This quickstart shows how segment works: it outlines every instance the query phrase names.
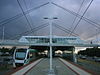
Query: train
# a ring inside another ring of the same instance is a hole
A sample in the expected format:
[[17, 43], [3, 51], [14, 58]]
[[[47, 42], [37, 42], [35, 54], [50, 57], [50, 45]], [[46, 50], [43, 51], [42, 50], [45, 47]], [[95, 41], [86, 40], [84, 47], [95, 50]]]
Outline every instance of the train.
[[14, 68], [22, 66], [29, 63], [30, 62], [34, 59], [36, 58], [38, 51], [34, 49], [22, 48], [16, 48], [13, 55], [13, 66]]

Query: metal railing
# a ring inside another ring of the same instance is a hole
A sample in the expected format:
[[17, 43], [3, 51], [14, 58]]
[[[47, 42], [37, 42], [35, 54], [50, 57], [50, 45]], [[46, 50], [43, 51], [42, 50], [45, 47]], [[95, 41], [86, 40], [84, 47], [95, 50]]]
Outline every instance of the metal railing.
[[[28, 43], [22, 42], [17, 41], [19, 40], [3, 40], [5, 41], [0, 40], [0, 45], [6, 45], [10, 46], [8, 45], [15, 46], [25, 46], [36, 45], [45, 46], [49, 46], [50, 45], [49, 41], [48, 43], [42, 42], [28, 42], [30, 43], [26, 42]], [[94, 44], [84, 43], [80, 43], [76, 42], [75, 44], [75, 42], [71, 43], [65, 42], [55, 42], [57, 43], [52, 43], [52, 46], [73, 46], [82, 47], [80, 46], [85, 47], [91, 47], [100, 46], [99, 44]]]

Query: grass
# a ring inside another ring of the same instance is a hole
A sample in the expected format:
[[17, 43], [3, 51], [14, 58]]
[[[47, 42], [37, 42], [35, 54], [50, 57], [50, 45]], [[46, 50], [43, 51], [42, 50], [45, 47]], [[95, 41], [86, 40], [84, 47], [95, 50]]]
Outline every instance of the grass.
[[79, 62], [83, 62], [91, 64], [98, 66], [100, 66], [100, 63], [98, 62], [88, 60], [82, 59], [78, 59]]
[[12, 65], [1, 65], [0, 67], [0, 71], [8, 70], [13, 67], [12, 66]]
[[9, 68], [5, 65], [1, 66], [0, 67], [0, 71], [7, 70]]

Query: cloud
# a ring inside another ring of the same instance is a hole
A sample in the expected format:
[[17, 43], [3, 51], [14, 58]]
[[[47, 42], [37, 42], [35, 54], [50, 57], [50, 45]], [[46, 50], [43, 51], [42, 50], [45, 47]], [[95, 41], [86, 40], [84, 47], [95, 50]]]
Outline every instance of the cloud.
[[[68, 29], [73, 30], [69, 28], [76, 26], [75, 25], [78, 20], [79, 20], [78, 17], [74, 25], [72, 27], [72, 23], [75, 17], [71, 14], [56, 6], [52, 4], [47, 4], [49, 5], [46, 5], [38, 9], [33, 11], [28, 15], [27, 16], [32, 25], [33, 29], [34, 28], [45, 23], [49, 22], [49, 21], [42, 19], [45, 17], [57, 16], [59, 18], [58, 20], [54, 20], [54, 22]], [[7, 19], [16, 15], [17, 14], [21, 13], [22, 12], [18, 5], [19, 4], [15, 1], [17, 0], [0, 0], [0, 11], [1, 9], [0, 16], [0, 23], [3, 20]], [[29, 27], [25, 19], [25, 17], [21, 17], [23, 18], [20, 18], [14, 21], [9, 23], [10, 24], [6, 24], [6, 28], [5, 32], [8, 33], [8, 34], [4, 36], [7, 37], [10, 33], [13, 36], [18, 35], [16, 34], [21, 33], [25, 31], [29, 30]], [[76, 28], [75, 33], [79, 34], [81, 38], [87, 40], [89, 36], [91, 36], [96, 33], [95, 28], [95, 27], [86, 22], [82, 20], [79, 24], [80, 25]], [[55, 3], [63, 7], [72, 11], [77, 12], [79, 8], [81, 3], [84, 0], [51, 0]], [[100, 11], [98, 11], [100, 6], [100, 1], [98, 0], [94, 0], [94, 1], [89, 9], [85, 15], [85, 17], [86, 17], [100, 24], [100, 22], [99, 15]], [[28, 9], [36, 7], [49, 1], [50, 0], [25, 0], [27, 4]], [[48, 35], [49, 33], [49, 27], [47, 27], [45, 28], [40, 30], [35, 33], [38, 35]], [[69, 35], [64, 32], [60, 30], [55, 27], [53, 27], [54, 35], [63, 35], [67, 36]], [[85, 0], [85, 1], [81, 10], [79, 14], [81, 14], [82, 15], [87, 6], [90, 1], [91, 0]], [[22, 6], [25, 11], [26, 11], [25, 4], [24, 6], [23, 0], [20, 0]], [[0, 38], [2, 35], [2, 33], [0, 33]], [[95, 37], [94, 35], [93, 38]], [[92, 30], [92, 34], [91, 32]], [[2, 31], [2, 28], [1, 29]]]

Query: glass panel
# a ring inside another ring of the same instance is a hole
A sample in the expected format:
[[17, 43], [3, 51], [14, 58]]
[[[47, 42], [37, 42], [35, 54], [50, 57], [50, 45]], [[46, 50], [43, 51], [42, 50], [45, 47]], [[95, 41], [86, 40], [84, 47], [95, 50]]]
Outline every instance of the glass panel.
[[22, 60], [26, 59], [25, 58], [27, 49], [19, 48], [21, 49], [18, 49], [16, 50], [15, 59]]

